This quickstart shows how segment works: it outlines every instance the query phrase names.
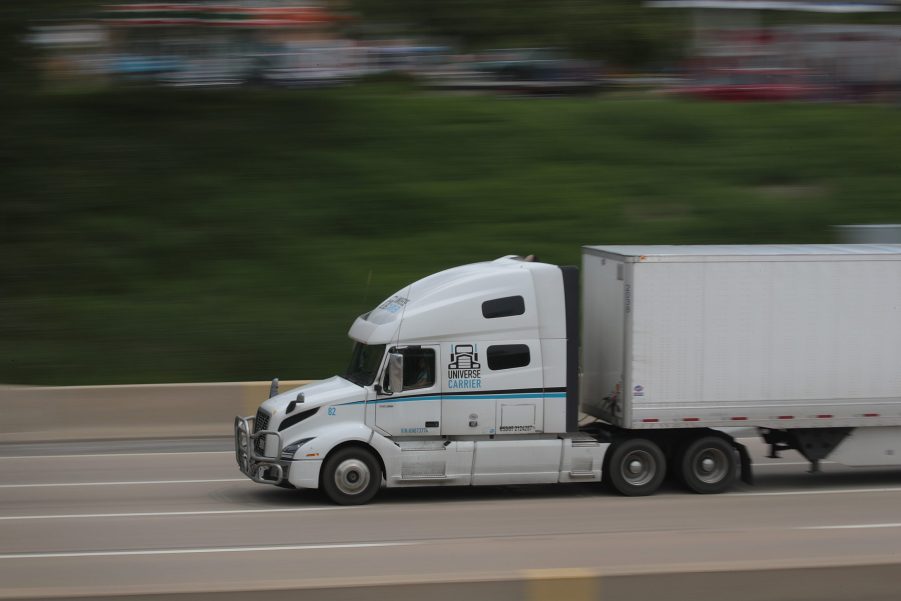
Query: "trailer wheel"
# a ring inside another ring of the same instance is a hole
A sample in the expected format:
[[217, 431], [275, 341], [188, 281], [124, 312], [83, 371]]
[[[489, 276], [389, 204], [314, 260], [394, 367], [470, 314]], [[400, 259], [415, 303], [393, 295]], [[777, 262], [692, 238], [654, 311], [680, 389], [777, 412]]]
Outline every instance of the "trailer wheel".
[[658, 489], [666, 474], [666, 459], [659, 446], [652, 441], [640, 438], [624, 440], [614, 445], [608, 466], [607, 480], [614, 490], [625, 496], [644, 496], [652, 494]]
[[680, 473], [681, 479], [687, 488], [694, 492], [701, 494], [714, 494], [724, 492], [732, 487], [736, 477], [737, 469], [736, 451], [728, 441], [716, 436], [707, 436], [698, 439], [687, 445], [681, 455], [680, 466]]
[[365, 504], [372, 500], [378, 492], [381, 485], [382, 477], [381, 470], [378, 462], [371, 452], [359, 447], [347, 447], [336, 452], [327, 459], [323, 467], [321, 486], [322, 490], [328, 499], [339, 505], [360, 505]]

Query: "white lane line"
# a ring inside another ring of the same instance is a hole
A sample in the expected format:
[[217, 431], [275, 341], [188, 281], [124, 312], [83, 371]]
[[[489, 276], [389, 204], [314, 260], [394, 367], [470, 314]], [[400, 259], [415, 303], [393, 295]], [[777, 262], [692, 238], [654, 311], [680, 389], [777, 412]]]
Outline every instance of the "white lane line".
[[191, 511], [152, 512], [114, 513], [92, 514], [61, 514], [39, 515], [1, 516], [0, 520], [5, 521], [26, 520], [83, 518], [87, 519], [104, 518], [156, 517], [215, 515], [244, 514], [294, 512], [344, 510], [361, 508], [363, 506], [325, 506], [318, 507], [282, 508], [259, 509], [221, 510]]
[[168, 452], [164, 451], [158, 452], [114, 453], [82, 454], [74, 453], [70, 454], [44, 455], [30, 455], [0, 456], [0, 460], [47, 459], [93, 458], [114, 457], [166, 456], [190, 455], [213, 454], [228, 454], [233, 455], [236, 453], [233, 450], [229, 451], [202, 451]]
[[879, 523], [875, 524], [858, 524], [836, 525], [813, 526], [799, 527], [792, 528], [798, 530], [812, 530], [855, 529], [891, 528], [901, 528], [901, 523]]
[[252, 481], [247, 478], [224, 478], [222, 479], [173, 480], [139, 481], [125, 481], [91, 482], [55, 483], [8, 484], [0, 484], [0, 489], [25, 488], [69, 487], [90, 486], [142, 485], [181, 484], [214, 483]]
[[421, 544], [417, 542], [398, 541], [400, 542], [390, 542], [331, 544], [293, 545], [279, 546], [202, 548], [184, 549], [159, 549], [120, 551], [26, 553], [10, 554], [0, 554], [0, 559], [37, 559], [60, 558], [133, 556], [226, 553], [259, 552], [272, 551], [292, 551], [367, 548], [409, 546]]
[[782, 496], [805, 495], [840, 494], [886, 493], [893, 492], [901, 492], [901, 487], [892, 487], [888, 488], [852, 489], [833, 489], [819, 490], [764, 492], [751, 492], [729, 493], [724, 497], [749, 496]]

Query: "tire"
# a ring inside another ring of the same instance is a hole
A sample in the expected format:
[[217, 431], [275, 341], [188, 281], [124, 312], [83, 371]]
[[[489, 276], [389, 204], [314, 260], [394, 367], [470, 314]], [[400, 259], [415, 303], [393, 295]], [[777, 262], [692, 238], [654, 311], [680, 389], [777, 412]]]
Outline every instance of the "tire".
[[605, 479], [614, 490], [625, 496], [646, 496], [654, 493], [659, 487], [666, 475], [666, 459], [659, 446], [649, 439], [637, 438], [623, 440], [613, 446], [607, 472]]
[[365, 504], [372, 500], [379, 491], [382, 480], [382, 474], [380, 466], [374, 455], [368, 450], [357, 447], [348, 447], [339, 450], [328, 457], [324, 464], [321, 479], [321, 489], [327, 498], [338, 505], [360, 505]]
[[716, 436], [705, 436], [688, 444], [681, 453], [680, 462], [680, 478], [685, 486], [691, 491], [701, 494], [715, 494], [725, 492], [731, 488], [736, 478], [738, 464], [736, 451], [728, 441]]

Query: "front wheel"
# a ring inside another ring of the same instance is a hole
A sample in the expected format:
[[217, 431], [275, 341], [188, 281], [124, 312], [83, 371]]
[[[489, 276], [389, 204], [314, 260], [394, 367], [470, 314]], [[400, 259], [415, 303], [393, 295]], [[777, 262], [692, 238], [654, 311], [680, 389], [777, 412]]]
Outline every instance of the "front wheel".
[[614, 444], [605, 477], [614, 490], [625, 496], [644, 496], [652, 494], [658, 489], [666, 474], [666, 462], [665, 457], [659, 446], [651, 440], [637, 438], [624, 440]]
[[737, 452], [727, 440], [714, 436], [705, 436], [687, 445], [681, 455], [680, 476], [685, 486], [695, 493], [704, 494], [714, 494], [724, 492], [733, 486], [737, 472]]
[[381, 485], [382, 475], [378, 462], [371, 452], [357, 447], [350, 447], [339, 450], [329, 457], [324, 464], [321, 482], [323, 491], [327, 498], [338, 505], [360, 505], [365, 504], [372, 500], [378, 492]]

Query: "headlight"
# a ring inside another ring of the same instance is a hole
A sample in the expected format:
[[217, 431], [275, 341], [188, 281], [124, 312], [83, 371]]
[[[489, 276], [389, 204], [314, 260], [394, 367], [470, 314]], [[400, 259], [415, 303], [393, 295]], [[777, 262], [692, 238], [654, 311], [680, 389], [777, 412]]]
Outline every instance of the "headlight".
[[299, 440], [284, 447], [283, 448], [281, 454], [281, 460], [290, 460], [294, 459], [294, 455], [300, 447], [314, 439], [314, 437]]

